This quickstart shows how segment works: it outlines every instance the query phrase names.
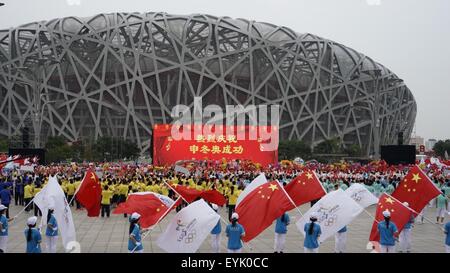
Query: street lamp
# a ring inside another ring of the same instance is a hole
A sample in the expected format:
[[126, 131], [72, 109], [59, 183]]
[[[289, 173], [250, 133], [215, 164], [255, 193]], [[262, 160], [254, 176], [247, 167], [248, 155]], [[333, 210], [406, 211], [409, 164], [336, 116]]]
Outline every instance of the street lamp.
[[[374, 145], [374, 157], [376, 160], [380, 159], [380, 137], [381, 139], [380, 132], [380, 119], [379, 115], [381, 100], [380, 102], [381, 94], [379, 81], [383, 71], [379, 69], [371, 69], [367, 70], [360, 71], [363, 73], [371, 77], [374, 82], [374, 101], [368, 101], [373, 108], [372, 114], [374, 129], [373, 127]], [[394, 79], [389, 79], [387, 84], [398, 84], [404, 81], [401, 79], [396, 78]], [[393, 90], [387, 91], [382, 93], [392, 92]]]

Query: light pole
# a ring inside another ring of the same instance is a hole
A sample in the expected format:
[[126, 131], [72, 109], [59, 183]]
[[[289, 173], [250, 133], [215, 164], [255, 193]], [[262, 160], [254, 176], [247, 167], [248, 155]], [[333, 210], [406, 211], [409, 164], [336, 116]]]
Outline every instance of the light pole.
[[[381, 69], [372, 69], [370, 70], [366, 70], [360, 71], [363, 73], [371, 77], [374, 82], [374, 92], [373, 90], [374, 97], [373, 101], [368, 101], [373, 108], [372, 112], [373, 114], [372, 116], [374, 128], [373, 127], [374, 150], [374, 159], [380, 159], [380, 130], [381, 124], [379, 115], [380, 115], [381, 95], [380, 84], [379, 84], [382, 73]], [[401, 79], [396, 78], [388, 80], [388, 84], [393, 83], [401, 83], [404, 81]], [[392, 90], [384, 92], [383, 93], [394, 91]]]
[[57, 101], [49, 101], [44, 98], [49, 93], [41, 93], [41, 79], [39, 75], [44, 72], [47, 66], [55, 65], [61, 63], [55, 59], [45, 58], [35, 58], [36, 64], [31, 68], [27, 66], [17, 67], [11, 69], [16, 70], [22, 71], [28, 74], [32, 79], [33, 85], [29, 83], [20, 81], [20, 83], [28, 85], [32, 87], [33, 91], [32, 119], [35, 134], [34, 139], [34, 148], [40, 148], [40, 139], [42, 123], [44, 109], [47, 104], [52, 103]]

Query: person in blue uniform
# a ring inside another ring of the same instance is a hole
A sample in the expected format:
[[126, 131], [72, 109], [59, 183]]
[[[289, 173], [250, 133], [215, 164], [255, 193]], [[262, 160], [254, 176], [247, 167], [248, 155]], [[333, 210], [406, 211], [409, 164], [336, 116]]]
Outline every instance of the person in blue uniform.
[[58, 227], [56, 219], [54, 215], [54, 209], [51, 205], [48, 210], [47, 218], [46, 239], [46, 247], [47, 253], [56, 253], [56, 249], [58, 236]]
[[139, 225], [138, 222], [141, 216], [139, 213], [135, 212], [130, 216], [129, 222], [130, 220], [129, 234], [128, 249], [129, 253], [143, 253], [143, 248], [141, 234], [141, 230]]
[[[450, 221], [449, 221], [445, 224], [444, 228], [444, 232], [446, 236], [445, 239], [445, 247], [446, 253], [450, 253]], [[450, 212], [449, 210], [448, 215], [450, 218]]]
[[39, 229], [36, 228], [37, 216], [33, 216], [27, 219], [27, 227], [24, 232], [26, 240], [26, 253], [41, 253], [41, 249], [40, 244], [42, 240], [41, 234], [39, 230]]
[[[399, 248], [400, 248], [399, 252], [411, 252], [412, 232], [413, 225], [414, 223], [414, 218], [415, 220], [413, 213], [411, 212], [410, 218], [408, 222], [405, 225], [403, 229], [400, 233], [399, 236]], [[402, 204], [407, 207], [409, 206], [409, 202], [405, 202]]]
[[12, 185], [7, 184], [1, 191], [0, 189], [0, 194], [1, 204], [5, 206], [6, 208], [6, 214], [5, 212], [6, 218], [10, 219], [9, 218], [9, 208], [12, 197], [11, 190]]
[[228, 237], [227, 252], [230, 253], [241, 253], [242, 251], [242, 244], [241, 240], [245, 235], [245, 231], [243, 226], [238, 223], [239, 216], [235, 211], [231, 216], [231, 224], [227, 225], [226, 230], [226, 236]]
[[275, 231], [274, 246], [274, 253], [283, 253], [285, 245], [287, 231], [287, 227], [290, 223], [290, 219], [289, 214], [285, 213], [276, 219]]
[[321, 229], [320, 225], [316, 223], [316, 222], [318, 218], [318, 213], [315, 212], [310, 215], [310, 222], [305, 224], [304, 227], [305, 236], [304, 245], [304, 252], [307, 253], [318, 253], [319, 249], [319, 242], [318, 240], [321, 234]]
[[343, 228], [338, 231], [335, 235], [335, 253], [344, 253], [346, 248], [347, 236], [347, 228], [345, 225]]
[[[219, 253], [220, 251], [220, 246], [221, 228], [221, 224], [220, 219], [219, 219], [216, 225], [211, 231], [211, 246], [213, 253]], [[211, 205], [216, 214], [218, 211], [218, 205], [214, 204]]]
[[8, 223], [12, 221], [15, 218], [6, 219], [8, 218], [4, 215], [8, 208], [5, 206], [1, 204], [0, 205], [0, 253], [3, 252], [3, 253], [7, 251], [8, 239]]
[[398, 234], [398, 229], [395, 223], [390, 220], [391, 213], [387, 210], [386, 209], [384, 212], [383, 210], [384, 221], [379, 222], [377, 228], [380, 235], [380, 249], [381, 253], [394, 253], [395, 251], [395, 245]]

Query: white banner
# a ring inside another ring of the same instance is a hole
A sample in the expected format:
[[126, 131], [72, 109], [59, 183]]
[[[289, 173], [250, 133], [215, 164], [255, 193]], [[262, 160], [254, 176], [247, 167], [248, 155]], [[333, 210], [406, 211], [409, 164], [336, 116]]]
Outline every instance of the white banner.
[[46, 220], [49, 206], [54, 206], [54, 215], [57, 221], [58, 229], [60, 235], [61, 235], [64, 247], [65, 247], [66, 251], [70, 251], [70, 245], [76, 241], [76, 236], [74, 224], [70, 208], [66, 199], [63, 191], [56, 178], [57, 177], [50, 177], [48, 182], [46, 186], [36, 195], [34, 199], [34, 203], [38, 206], [42, 213], [42, 220], [46, 223], [45, 218]]
[[351, 198], [341, 189], [329, 193], [323, 197], [306, 213], [296, 222], [296, 226], [303, 235], [305, 235], [304, 228], [305, 224], [309, 222], [310, 216], [313, 212], [318, 212], [318, 218], [316, 223], [320, 225], [322, 233], [319, 238], [319, 242], [322, 243], [328, 238], [332, 236], [345, 226], [347, 225], [363, 211], [363, 208]]
[[345, 193], [362, 207], [365, 208], [371, 205], [378, 203], [378, 198], [371, 193], [365, 186], [359, 183], [353, 183], [350, 187], [345, 190]]
[[197, 201], [192, 203], [177, 213], [171, 221], [163, 234], [160, 235], [157, 241], [158, 246], [167, 252], [172, 253], [195, 253], [214, 227], [221, 217], [202, 199]]

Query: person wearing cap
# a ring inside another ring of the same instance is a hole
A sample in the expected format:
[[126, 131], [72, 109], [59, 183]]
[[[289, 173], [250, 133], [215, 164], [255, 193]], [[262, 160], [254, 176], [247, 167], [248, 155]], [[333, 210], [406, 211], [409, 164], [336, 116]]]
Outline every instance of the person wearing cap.
[[[216, 225], [211, 231], [211, 246], [213, 253], [219, 253], [220, 247], [220, 240], [222, 228], [221, 230], [221, 224], [220, 219], [219, 219]], [[214, 204], [211, 204], [213, 210], [217, 213], [218, 211], [218, 205]]]
[[143, 246], [141, 240], [141, 231], [140, 226], [138, 222], [141, 216], [139, 213], [135, 212], [131, 214], [129, 221], [130, 221], [129, 234], [128, 249], [129, 253], [143, 253]]
[[394, 253], [395, 251], [395, 244], [397, 236], [398, 229], [394, 222], [390, 221], [390, 215], [391, 217], [390, 211], [386, 210], [384, 212], [383, 210], [384, 221], [379, 222], [377, 228], [380, 235], [380, 239], [379, 241], [381, 253]]
[[42, 238], [40, 232], [36, 227], [37, 217], [35, 216], [31, 216], [33, 217], [28, 218], [27, 223], [28, 228], [26, 228], [24, 232], [26, 240], [26, 253], [41, 253], [41, 249], [40, 245]]
[[6, 219], [8, 218], [4, 215], [8, 208], [5, 206], [1, 204], [0, 205], [0, 249], [2, 252], [6, 252], [7, 251], [8, 237], [8, 222], [10, 222], [15, 218]]
[[[399, 245], [400, 249], [399, 252], [408, 252], [408, 254], [411, 250], [411, 246], [412, 238], [411, 240], [412, 234], [412, 230], [415, 219], [413, 213], [411, 212], [410, 218], [408, 222], [405, 225], [402, 231], [400, 232], [399, 237]], [[409, 207], [409, 203], [404, 201], [403, 205], [407, 207]]]
[[347, 236], [347, 227], [345, 226], [339, 230], [335, 235], [335, 253], [344, 253], [346, 248]]
[[318, 214], [317, 212], [313, 212], [310, 216], [310, 222], [305, 224], [304, 227], [305, 236], [304, 245], [304, 252], [307, 253], [318, 253], [319, 249], [319, 245], [318, 238], [320, 237], [321, 233], [321, 229], [320, 225], [316, 223], [316, 222], [318, 218]]
[[53, 213], [54, 213], [54, 207], [50, 206], [48, 210], [47, 218], [46, 239], [46, 247], [47, 253], [56, 253], [56, 248], [58, 236], [58, 227], [56, 219]]
[[[445, 239], [445, 247], [446, 253], [450, 253], [450, 221], [449, 221], [445, 224], [444, 228], [444, 232], [446, 236]], [[450, 212], [449, 210], [448, 215], [450, 218]]]
[[275, 231], [274, 244], [274, 253], [283, 253], [285, 245], [286, 235], [287, 231], [287, 227], [290, 223], [290, 219], [289, 214], [285, 213], [276, 219]]
[[226, 236], [228, 237], [227, 252], [230, 253], [241, 253], [242, 249], [242, 244], [241, 239], [245, 236], [245, 232], [244, 227], [240, 224], [238, 222], [239, 216], [235, 211], [231, 216], [231, 224], [227, 225], [226, 230]]

